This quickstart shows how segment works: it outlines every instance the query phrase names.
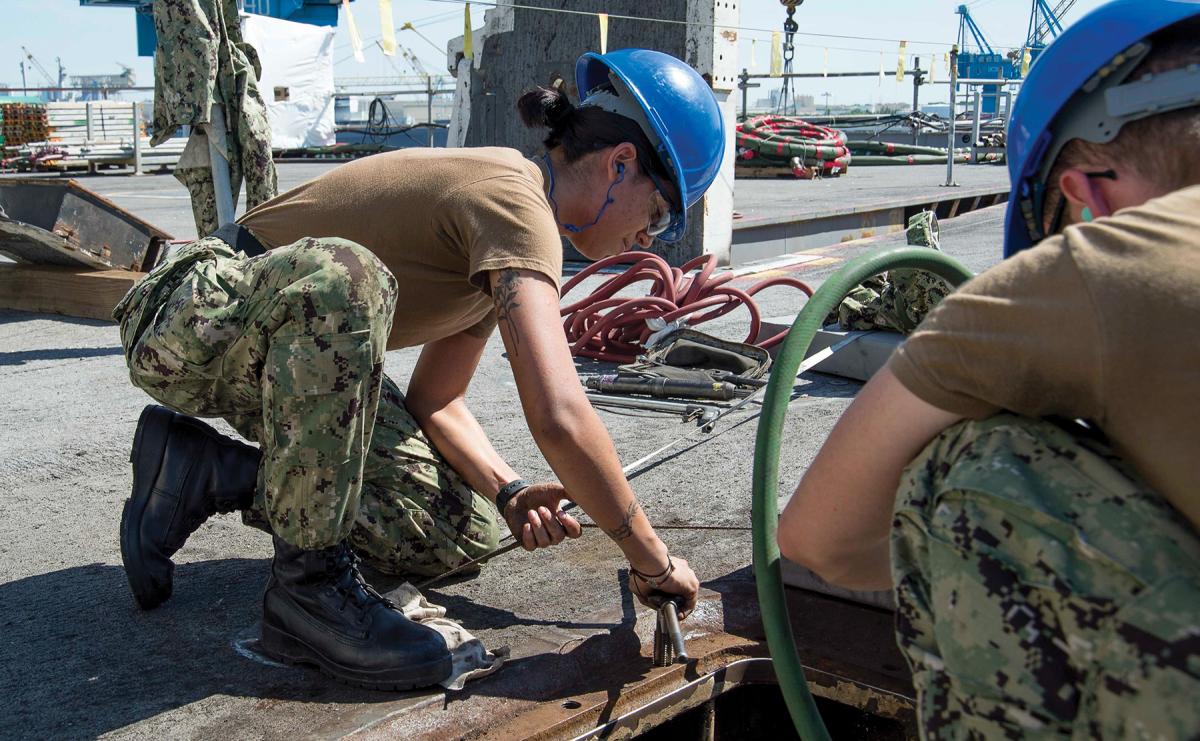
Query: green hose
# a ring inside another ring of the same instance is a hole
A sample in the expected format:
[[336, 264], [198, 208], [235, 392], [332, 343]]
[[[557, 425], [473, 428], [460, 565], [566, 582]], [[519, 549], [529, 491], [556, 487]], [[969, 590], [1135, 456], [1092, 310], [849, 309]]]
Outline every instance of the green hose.
[[830, 738], [817, 710], [805, 677], [788, 616], [777, 539], [779, 462], [781, 433], [797, 371], [822, 321], [855, 286], [871, 276], [897, 268], [914, 268], [930, 271], [956, 286], [973, 276], [961, 263], [939, 251], [922, 247], [899, 247], [881, 250], [858, 257], [825, 281], [800, 312], [779, 351], [766, 392], [756, 438], [753, 484], [753, 559], [760, 607], [769, 649], [780, 686], [798, 733], [806, 741]]

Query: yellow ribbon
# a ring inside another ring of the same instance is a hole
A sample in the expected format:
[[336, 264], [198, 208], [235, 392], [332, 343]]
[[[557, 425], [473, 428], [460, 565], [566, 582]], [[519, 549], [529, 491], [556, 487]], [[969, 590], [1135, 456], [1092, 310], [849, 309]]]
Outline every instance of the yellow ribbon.
[[473, 59], [473, 40], [472, 27], [470, 13], [470, 4], [468, 1], [464, 7], [464, 42], [463, 53], [465, 58], [469, 59]]
[[600, 46], [601, 54], [607, 54], [608, 32], [608, 25], [609, 17], [607, 13], [598, 13], [597, 16], [599, 24], [600, 40]]
[[360, 63], [366, 62], [363, 53], [362, 39], [360, 35], [350, 7], [349, 0], [342, 0], [342, 8], [346, 15], [355, 60]]
[[381, 46], [384, 54], [390, 56], [394, 56], [397, 49], [392, 4], [392, 0], [379, 0], [379, 6], [381, 22], [382, 40]]

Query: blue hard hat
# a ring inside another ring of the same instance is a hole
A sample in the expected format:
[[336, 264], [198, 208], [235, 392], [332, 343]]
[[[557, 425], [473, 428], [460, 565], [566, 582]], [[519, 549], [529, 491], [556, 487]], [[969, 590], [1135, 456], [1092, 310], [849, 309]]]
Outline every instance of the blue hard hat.
[[1200, 16], [1200, 0], [1112, 0], [1078, 20], [1044, 50], [1027, 75], [1013, 108], [1008, 131], [1007, 158], [1012, 188], [1007, 209], [1004, 252], [1005, 258], [1043, 239], [1043, 198], [1050, 169], [1065, 143], [1077, 138], [1099, 143], [1113, 140], [1124, 123], [1165, 111], [1200, 104], [1200, 75], [1194, 70], [1181, 70], [1126, 84], [1126, 79], [1150, 50], [1146, 38], [1174, 24]]
[[674, 214], [669, 227], [657, 237], [670, 243], [683, 237], [686, 226], [686, 209], [698, 201], [716, 177], [724, 155], [725, 133], [722, 115], [711, 87], [692, 67], [665, 53], [643, 49], [621, 49], [604, 54], [584, 53], [576, 63], [576, 81], [582, 106], [594, 105], [631, 118], [638, 122], [679, 189], [683, 209]]

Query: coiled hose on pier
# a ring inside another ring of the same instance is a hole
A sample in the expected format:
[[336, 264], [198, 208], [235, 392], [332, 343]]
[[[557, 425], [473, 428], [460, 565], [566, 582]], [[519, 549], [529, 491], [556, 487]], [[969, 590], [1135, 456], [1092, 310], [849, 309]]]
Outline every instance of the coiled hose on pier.
[[800, 737], [805, 740], [829, 738], [807, 684], [788, 616], [777, 540], [779, 464], [781, 433], [797, 371], [822, 321], [854, 287], [871, 276], [898, 268], [914, 268], [930, 271], [956, 286], [973, 276], [962, 264], [941, 252], [918, 247], [898, 247], [866, 254], [852, 261], [824, 282], [799, 313], [777, 356], [767, 388], [757, 432], [752, 488], [753, 561], [760, 607], [769, 648], [782, 692]]
[[[810, 123], [798, 117], [775, 115], [752, 117], [739, 124], [737, 131], [738, 160], [739, 166], [770, 168], [791, 167], [799, 178], [814, 174], [829, 176], [847, 172], [851, 166], [870, 166], [946, 164], [947, 154], [943, 148], [877, 141], [869, 139], [852, 140], [843, 131]], [[953, 156], [956, 163], [971, 162], [971, 150], [967, 148], [955, 149]], [[981, 154], [978, 163], [1003, 161], [1003, 155], [995, 152]]]
[[[671, 267], [660, 257], [648, 252], [635, 251], [609, 257], [592, 264], [569, 280], [562, 288], [563, 297], [587, 277], [612, 265], [634, 263], [629, 268], [607, 280], [586, 297], [561, 308], [565, 331], [573, 355], [626, 364], [644, 351], [644, 343], [651, 333], [645, 321], [655, 317], [669, 323], [686, 318], [689, 326], [695, 326], [745, 306], [750, 315], [750, 325], [744, 342], [768, 349], [783, 340], [786, 330], [758, 342], [762, 318], [752, 296], [767, 288], [783, 285], [798, 289], [809, 297], [813, 290], [800, 280], [782, 276], [764, 280], [744, 290], [727, 285], [735, 276], [730, 272], [713, 277], [717, 264], [716, 255], [702, 255], [677, 268]], [[650, 295], [641, 297], [616, 296], [622, 289], [642, 281], [651, 281]], [[699, 270], [694, 276], [687, 275], [691, 270]]]
[[793, 157], [805, 168], [817, 170], [825, 176], [846, 171], [852, 159], [844, 131], [814, 125], [796, 117], [768, 115], [751, 118], [738, 125], [737, 132], [738, 159], [745, 165], [777, 166], [791, 164]]

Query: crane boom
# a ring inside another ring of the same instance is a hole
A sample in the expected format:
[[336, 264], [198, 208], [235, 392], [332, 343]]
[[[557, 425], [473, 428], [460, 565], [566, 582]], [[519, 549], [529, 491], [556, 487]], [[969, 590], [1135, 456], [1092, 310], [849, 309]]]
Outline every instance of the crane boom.
[[1033, 0], [1028, 34], [1025, 46], [1038, 49], [1045, 47], [1047, 37], [1054, 38], [1063, 30], [1061, 19], [1075, 4], [1077, 0], [1060, 0], [1054, 8], [1050, 8], [1046, 0]]
[[983, 53], [991, 54], [995, 53], [993, 48], [987, 40], [982, 31], [971, 16], [969, 10], [966, 5], [960, 5], [956, 12], [960, 15], [959, 44], [960, 51], [967, 49], [966, 36], [969, 31], [976, 45]]
[[21, 46], [21, 50], [26, 58], [32, 65], [42, 76], [45, 80], [48, 87], [54, 87], [58, 84], [55, 80], [44, 67], [25, 46]]

